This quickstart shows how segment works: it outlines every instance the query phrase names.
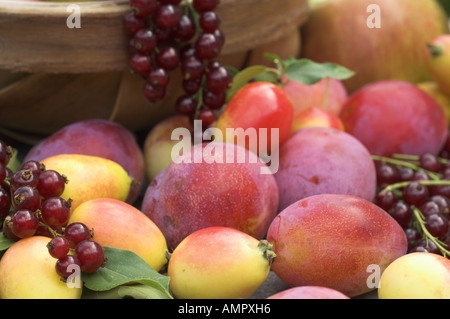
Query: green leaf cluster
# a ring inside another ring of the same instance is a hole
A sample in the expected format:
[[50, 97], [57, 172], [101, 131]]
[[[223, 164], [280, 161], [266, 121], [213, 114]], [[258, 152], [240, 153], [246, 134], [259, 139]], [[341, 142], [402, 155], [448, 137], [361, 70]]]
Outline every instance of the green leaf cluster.
[[264, 81], [273, 83], [279, 85], [283, 85], [286, 80], [293, 80], [308, 85], [314, 84], [327, 77], [342, 80], [352, 77], [355, 73], [347, 68], [333, 63], [318, 63], [308, 59], [301, 59], [289, 58], [285, 60], [280, 59], [277, 55], [269, 54], [265, 54], [266, 59], [273, 63], [275, 67], [269, 67], [261, 65], [255, 65], [247, 67], [240, 71], [232, 70], [234, 75], [231, 88], [227, 92], [227, 101], [229, 101], [240, 89], [251, 81]]

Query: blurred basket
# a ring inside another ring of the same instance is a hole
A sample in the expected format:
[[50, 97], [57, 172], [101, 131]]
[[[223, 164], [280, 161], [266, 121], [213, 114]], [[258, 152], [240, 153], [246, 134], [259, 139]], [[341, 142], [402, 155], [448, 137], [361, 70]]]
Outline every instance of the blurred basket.
[[[96, 117], [110, 119], [120, 123], [133, 131], [148, 130], [156, 123], [174, 113], [173, 103], [182, 92], [180, 71], [174, 71], [166, 99], [157, 103], [150, 103], [142, 93], [144, 82], [142, 78], [129, 72], [127, 46], [129, 38], [122, 28], [123, 17], [130, 10], [128, 1], [77, 2], [81, 10], [81, 28], [68, 28], [66, 22], [72, 11], [67, 11], [69, 5], [75, 3], [0, 0], [0, 135], [26, 143], [32, 144], [68, 124], [83, 119]], [[263, 63], [262, 56], [265, 52], [275, 53], [283, 57], [299, 56], [301, 43], [299, 28], [308, 18], [308, 0], [222, 0], [217, 10], [222, 22], [221, 27], [227, 39], [220, 60], [225, 64], [240, 68], [250, 64]]]

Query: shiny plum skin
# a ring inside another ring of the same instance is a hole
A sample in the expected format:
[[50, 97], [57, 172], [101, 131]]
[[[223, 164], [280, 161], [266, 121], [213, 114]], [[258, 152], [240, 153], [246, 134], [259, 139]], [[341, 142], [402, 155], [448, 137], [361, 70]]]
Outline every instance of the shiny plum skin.
[[272, 244], [276, 257], [271, 267], [281, 280], [292, 287], [299, 286], [325, 286], [339, 291], [350, 297], [360, 295], [373, 290], [374, 286], [367, 284], [370, 275], [377, 269], [381, 272], [393, 261], [407, 253], [407, 240], [404, 231], [394, 219], [386, 212], [371, 202], [355, 196], [328, 194], [322, 194], [306, 198], [293, 204], [278, 214], [268, 230], [267, 239]]
[[325, 193], [336, 194], [343, 194], [359, 196], [370, 201], [374, 199], [376, 188], [376, 173], [374, 163], [368, 151], [360, 142], [350, 135], [342, 131], [330, 128], [320, 127], [308, 127], [295, 132], [280, 148], [279, 161], [279, 169], [275, 176], [280, 193], [280, 211], [300, 199], [313, 195]]
[[[178, 163], [173, 162], [152, 181], [145, 192], [141, 210], [159, 227], [167, 239], [169, 250], [175, 249], [180, 242], [191, 233], [202, 228], [213, 226], [224, 226], [237, 229], [258, 239], [262, 239], [266, 234], [267, 230], [277, 211], [279, 201], [277, 184], [272, 174], [261, 174], [261, 168], [268, 168], [261, 162], [257, 161], [257, 155], [240, 146], [229, 143], [213, 142], [207, 145], [216, 145], [218, 151], [227, 156], [221, 164], [215, 161], [208, 163], [208, 156], [196, 163], [197, 154], [205, 145], [195, 145], [181, 156], [188, 161]], [[228, 159], [231, 150], [245, 152], [247, 158], [244, 163], [238, 163]]]
[[438, 154], [444, 144], [448, 133], [447, 119], [442, 109], [433, 98], [413, 84], [401, 81], [386, 80], [369, 84], [354, 93], [349, 97], [340, 114], [341, 119], [347, 132], [354, 136], [364, 144], [373, 155], [390, 156], [396, 153], [418, 155], [429, 153]]

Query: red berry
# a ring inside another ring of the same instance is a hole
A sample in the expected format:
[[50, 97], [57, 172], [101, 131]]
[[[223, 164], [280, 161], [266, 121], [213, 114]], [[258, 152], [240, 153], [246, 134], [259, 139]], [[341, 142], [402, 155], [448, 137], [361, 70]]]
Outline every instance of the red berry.
[[56, 197], [61, 196], [65, 189], [65, 185], [68, 181], [66, 177], [58, 172], [54, 170], [46, 170], [40, 174], [38, 181], [37, 188], [41, 196], [45, 198]]
[[64, 236], [68, 239], [71, 248], [75, 248], [77, 244], [84, 240], [88, 240], [92, 238], [94, 236], [93, 235], [90, 229], [83, 223], [77, 222], [75, 222], [70, 224], [66, 227], [64, 231]]
[[94, 272], [102, 266], [104, 262], [104, 251], [102, 246], [96, 242], [92, 240], [85, 240], [79, 243], [78, 243], [75, 249], [75, 253], [79, 260], [81, 265], [81, 271], [86, 273], [90, 273]]
[[11, 189], [13, 192], [18, 188], [22, 186], [26, 186], [37, 187], [38, 183], [38, 177], [32, 170], [26, 169], [21, 169], [16, 172], [13, 175], [10, 181], [10, 185]]
[[139, 29], [133, 37], [135, 49], [139, 52], [144, 54], [149, 53], [153, 51], [157, 45], [158, 40], [156, 34], [149, 29]]
[[21, 169], [28, 169], [32, 171], [33, 171], [34, 174], [39, 177], [42, 172], [46, 170], [45, 165], [37, 161], [33, 160], [30, 160], [22, 164]]
[[154, 22], [159, 28], [164, 29], [169, 29], [174, 27], [179, 23], [181, 16], [181, 15], [177, 7], [173, 5], [169, 4], [167, 5], [162, 5], [157, 8], [154, 14], [153, 18]]
[[173, 70], [179, 65], [180, 59], [178, 53], [174, 47], [168, 46], [170, 47], [165, 47], [161, 49], [160, 50], [156, 56], [156, 61], [159, 67], [160, 67], [168, 71]]
[[72, 255], [66, 255], [66, 256], [62, 258], [57, 260], [55, 267], [55, 269], [58, 275], [60, 275], [63, 279], [67, 279], [68, 277], [81, 269], [81, 264], [79, 260], [76, 256]]
[[11, 196], [10, 192], [2, 187], [0, 187], [0, 220], [6, 217], [8, 214], [10, 210], [11, 204]]
[[160, 100], [164, 98], [166, 93], [166, 88], [162, 86], [156, 86], [151, 84], [147, 82], [146, 84], [145, 82], [144, 88], [143, 90], [144, 94], [148, 100], [154, 102], [158, 100]]
[[61, 259], [63, 258], [69, 253], [70, 249], [70, 245], [68, 240], [64, 237], [60, 236], [55, 236], [57, 237], [52, 238], [48, 244], [47, 245], [48, 250], [50, 255], [53, 257], [57, 259]]
[[174, 27], [173, 32], [174, 36], [180, 41], [182, 41], [182, 42], [191, 40], [195, 35], [196, 31], [195, 23], [193, 21], [190, 17], [186, 15], [182, 15], [180, 19], [178, 24]]
[[52, 227], [57, 226], [62, 226], [66, 224], [70, 216], [71, 200], [67, 201], [60, 197], [53, 197], [46, 199], [42, 202], [40, 210], [41, 212], [41, 216], [44, 222], [48, 225]]
[[4, 141], [0, 141], [0, 163], [4, 164], [6, 166], [9, 162], [13, 154], [11, 147], [7, 145]]
[[150, 72], [152, 68], [152, 60], [151, 58], [148, 54], [136, 53], [131, 56], [130, 61], [130, 65], [132, 70], [138, 74], [144, 75], [148, 75]]
[[210, 60], [214, 59], [218, 57], [221, 51], [221, 44], [214, 34], [210, 33], [205, 33], [198, 37], [195, 43], [196, 56], [203, 60]]
[[123, 24], [124, 29], [128, 34], [133, 35], [139, 30], [145, 28], [146, 26], [146, 22], [144, 18], [141, 18], [136, 15], [133, 11], [131, 11], [124, 17]]
[[133, 10], [134, 14], [138, 17], [143, 18], [145, 18], [152, 14], [155, 10], [157, 6], [157, 0], [130, 0], [130, 5]]
[[218, 16], [215, 12], [211, 11], [207, 11], [207, 12], [202, 13], [199, 20], [199, 24], [202, 29], [205, 33], [212, 33], [217, 29], [218, 29], [220, 24], [220, 20]]
[[217, 7], [219, 3], [219, 0], [193, 0], [193, 5], [195, 10], [198, 12], [214, 11]]
[[17, 237], [24, 238], [30, 237], [34, 235], [39, 225], [39, 221], [35, 213], [31, 211], [27, 210], [18, 210], [13, 214], [12, 219], [12, 228], [11, 228], [13, 232]]
[[151, 71], [147, 79], [148, 83], [156, 87], [166, 87], [169, 83], [170, 78], [169, 74], [165, 69], [161, 68], [156, 68]]
[[12, 196], [12, 205], [15, 210], [20, 210], [24, 209], [29, 210], [33, 212], [40, 208], [41, 200], [40, 194], [36, 188], [29, 186], [21, 186], [15, 190]]

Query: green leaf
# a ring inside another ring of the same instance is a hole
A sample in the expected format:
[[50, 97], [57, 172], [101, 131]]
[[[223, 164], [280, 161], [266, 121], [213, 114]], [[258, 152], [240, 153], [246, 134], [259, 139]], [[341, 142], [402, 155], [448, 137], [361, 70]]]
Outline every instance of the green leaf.
[[18, 150], [14, 148], [12, 149], [13, 153], [13, 154], [8, 163], [7, 166], [9, 168], [14, 172], [18, 171], [21, 167], [22, 164], [21, 163], [18, 157]]
[[308, 59], [300, 59], [293, 62], [291, 61], [287, 66], [283, 74], [288, 78], [292, 80], [297, 81], [304, 84], [311, 85], [318, 82], [323, 78], [328, 77], [343, 80], [347, 79], [353, 76], [354, 72], [342, 66], [332, 63], [317, 63], [312, 61]]
[[127, 298], [138, 299], [172, 299], [165, 293], [159, 290], [147, 285], [141, 284], [135, 284], [133, 285], [119, 286], [109, 290], [105, 291], [94, 291], [84, 288], [82, 298], [85, 299], [123, 299]]
[[0, 251], [7, 250], [13, 243], [14, 245], [14, 241], [5, 236], [3, 232], [0, 232]]
[[253, 79], [260, 74], [268, 70], [266, 66], [258, 65], [254, 65], [256, 66], [251, 66], [244, 69], [238, 73], [233, 77], [233, 80], [231, 88], [227, 91], [227, 100], [228, 102], [231, 98], [237, 92], [251, 80]]
[[139, 283], [153, 288], [161, 292], [168, 298], [172, 298], [169, 289], [169, 277], [156, 271], [146, 262], [134, 252], [110, 247], [104, 247], [105, 255], [108, 259], [105, 266], [90, 274], [82, 273], [81, 278], [84, 282], [84, 286], [89, 289], [95, 291], [106, 291], [123, 285], [127, 285]]

